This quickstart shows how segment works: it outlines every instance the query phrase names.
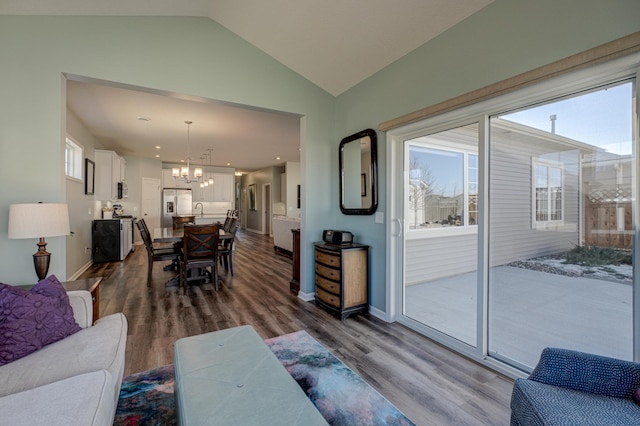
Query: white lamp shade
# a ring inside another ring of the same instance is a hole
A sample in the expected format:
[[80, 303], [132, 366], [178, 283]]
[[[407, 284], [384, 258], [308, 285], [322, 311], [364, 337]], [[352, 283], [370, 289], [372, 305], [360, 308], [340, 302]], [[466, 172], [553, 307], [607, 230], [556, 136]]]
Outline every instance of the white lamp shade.
[[67, 204], [44, 203], [31, 203], [27, 204], [14, 204], [10, 205], [9, 213], [8, 236], [9, 239], [19, 239], [49, 237], [61, 236], [70, 234], [70, 229], [68, 209]]
[[176, 177], [180, 177], [180, 169], [178, 168], [172, 168], [172, 176], [178, 178]]
[[194, 169], [194, 176], [195, 178], [199, 178], [202, 177], [203, 173], [203, 169], [198, 167]]
[[189, 168], [184, 166], [182, 168], [181, 166], [181, 171], [180, 173], [182, 177], [188, 177], [189, 173]]

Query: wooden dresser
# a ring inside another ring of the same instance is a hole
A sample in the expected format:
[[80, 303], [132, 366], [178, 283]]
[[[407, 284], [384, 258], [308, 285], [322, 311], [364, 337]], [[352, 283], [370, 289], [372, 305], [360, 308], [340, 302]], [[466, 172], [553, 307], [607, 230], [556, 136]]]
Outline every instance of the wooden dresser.
[[343, 320], [353, 313], [368, 313], [368, 254], [369, 246], [359, 244], [335, 245], [318, 242], [314, 243], [315, 251], [315, 264], [316, 304]]

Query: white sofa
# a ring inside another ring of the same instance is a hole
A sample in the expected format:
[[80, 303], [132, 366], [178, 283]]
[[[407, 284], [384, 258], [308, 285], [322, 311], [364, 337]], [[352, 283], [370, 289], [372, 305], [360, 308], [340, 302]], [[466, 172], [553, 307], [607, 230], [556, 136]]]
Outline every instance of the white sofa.
[[274, 245], [276, 249], [281, 249], [289, 252], [293, 252], [293, 236], [291, 230], [300, 228], [300, 219], [284, 216], [274, 216], [272, 222], [272, 229], [274, 241]]
[[112, 425], [114, 419], [124, 368], [127, 331], [127, 319], [122, 313], [114, 314], [101, 318], [92, 325], [92, 298], [88, 291], [69, 291], [69, 296], [75, 319], [82, 329], [66, 338], [46, 346], [22, 358], [0, 367], [0, 425]]

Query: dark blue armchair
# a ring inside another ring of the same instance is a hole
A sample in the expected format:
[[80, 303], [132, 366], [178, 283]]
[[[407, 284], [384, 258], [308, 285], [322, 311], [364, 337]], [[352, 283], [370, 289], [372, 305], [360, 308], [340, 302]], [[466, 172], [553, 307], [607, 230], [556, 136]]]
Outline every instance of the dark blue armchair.
[[640, 408], [631, 397], [640, 387], [640, 363], [632, 362], [569, 350], [556, 348], [545, 348], [535, 369], [527, 379], [517, 379], [514, 385], [511, 400], [511, 425], [529, 426], [536, 425], [640, 425]]

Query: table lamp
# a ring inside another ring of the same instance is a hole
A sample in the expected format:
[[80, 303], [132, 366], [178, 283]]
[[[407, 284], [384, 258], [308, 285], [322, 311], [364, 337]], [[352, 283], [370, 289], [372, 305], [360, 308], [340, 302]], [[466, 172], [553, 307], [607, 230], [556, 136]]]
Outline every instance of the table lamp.
[[46, 251], [46, 246], [45, 237], [50, 237], [61, 236], [70, 234], [70, 229], [68, 208], [67, 204], [43, 203], [30, 203], [26, 204], [14, 204], [10, 205], [9, 213], [8, 236], [9, 239], [16, 239], [39, 238], [38, 246], [38, 250], [33, 256], [36, 273], [40, 281], [46, 277], [49, 267], [51, 254]]

